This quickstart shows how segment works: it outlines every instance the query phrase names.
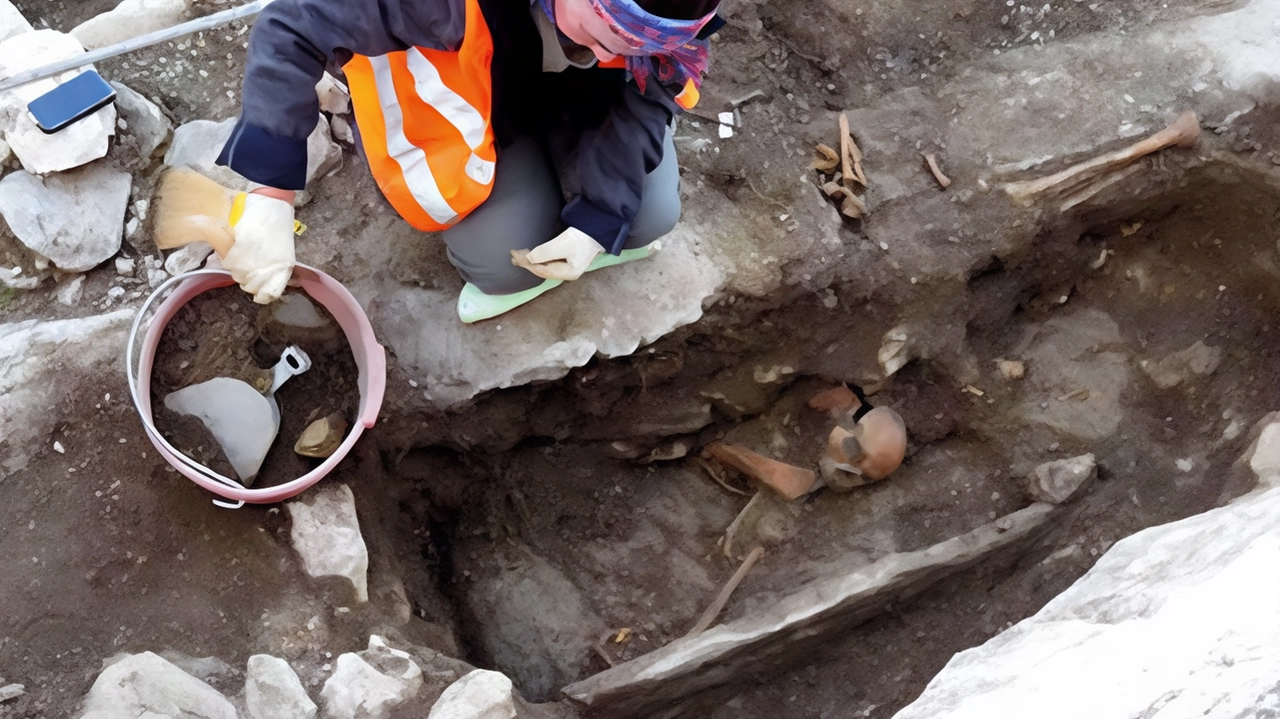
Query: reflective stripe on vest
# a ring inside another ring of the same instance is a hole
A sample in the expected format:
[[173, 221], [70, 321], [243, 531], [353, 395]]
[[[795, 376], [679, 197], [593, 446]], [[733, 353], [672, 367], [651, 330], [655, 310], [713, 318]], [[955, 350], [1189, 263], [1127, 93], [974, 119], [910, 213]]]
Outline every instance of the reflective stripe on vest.
[[417, 47], [377, 57], [356, 56], [344, 66], [363, 147], [373, 175], [385, 196], [405, 220], [421, 231], [438, 231], [452, 225], [486, 200], [493, 186], [496, 152], [491, 122], [492, 102], [491, 64], [493, 49], [491, 36], [477, 0], [467, 0], [465, 36], [457, 52]]

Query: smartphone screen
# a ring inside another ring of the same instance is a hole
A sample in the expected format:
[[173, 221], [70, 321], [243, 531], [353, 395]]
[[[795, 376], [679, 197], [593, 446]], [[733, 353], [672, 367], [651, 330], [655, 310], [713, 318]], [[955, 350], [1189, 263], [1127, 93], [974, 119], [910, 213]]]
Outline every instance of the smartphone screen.
[[114, 90], [95, 70], [88, 70], [65, 82], [29, 103], [28, 110], [41, 130], [47, 133], [54, 133], [89, 115], [113, 101], [116, 95]]

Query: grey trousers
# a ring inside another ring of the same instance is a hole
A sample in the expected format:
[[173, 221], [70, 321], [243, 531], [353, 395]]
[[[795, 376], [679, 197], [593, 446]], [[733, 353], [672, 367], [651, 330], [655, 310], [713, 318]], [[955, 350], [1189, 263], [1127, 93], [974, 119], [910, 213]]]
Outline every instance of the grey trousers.
[[[555, 167], [541, 139], [526, 136], [500, 152], [497, 161], [494, 186], [488, 199], [465, 218], [443, 233], [449, 259], [465, 280], [472, 283], [485, 293], [496, 295], [520, 292], [540, 284], [543, 280], [524, 269], [512, 265], [511, 250], [530, 249], [555, 238], [564, 228], [559, 219], [565, 201]], [[672, 230], [680, 216], [679, 171], [672, 133], [667, 131], [662, 161], [645, 179], [640, 207], [624, 249], [646, 246]]]

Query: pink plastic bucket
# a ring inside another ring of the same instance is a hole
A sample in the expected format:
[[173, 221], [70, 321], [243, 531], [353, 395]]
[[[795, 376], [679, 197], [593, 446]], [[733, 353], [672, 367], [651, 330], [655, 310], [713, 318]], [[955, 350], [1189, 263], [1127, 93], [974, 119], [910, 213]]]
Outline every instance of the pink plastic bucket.
[[[150, 382], [154, 358], [164, 329], [180, 308], [202, 292], [234, 285], [230, 274], [222, 270], [201, 270], [173, 278], [157, 289], [144, 304], [133, 325], [126, 360], [133, 399], [149, 438], [160, 454], [179, 472], [207, 490], [236, 504], [216, 503], [222, 506], [237, 507], [247, 503], [260, 504], [275, 503], [295, 496], [312, 486], [336, 467], [360, 438], [366, 428], [374, 427], [384, 398], [386, 379], [385, 349], [377, 341], [367, 317], [353, 295], [336, 280], [319, 270], [298, 264], [293, 273], [294, 282], [333, 316], [345, 333], [358, 369], [359, 415], [339, 448], [312, 471], [285, 484], [259, 489], [246, 488], [234, 480], [220, 475], [184, 455], [166, 441], [154, 427], [151, 403]], [[176, 288], [157, 308], [141, 342], [136, 376], [133, 371], [137, 335], [149, 306], [174, 283]]]

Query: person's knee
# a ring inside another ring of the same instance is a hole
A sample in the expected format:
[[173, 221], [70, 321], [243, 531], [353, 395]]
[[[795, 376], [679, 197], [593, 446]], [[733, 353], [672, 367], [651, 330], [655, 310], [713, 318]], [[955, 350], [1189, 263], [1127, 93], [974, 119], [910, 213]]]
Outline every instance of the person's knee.
[[468, 256], [461, 256], [450, 248], [448, 255], [450, 260], [464, 280], [471, 283], [487, 294], [494, 295], [511, 294], [529, 289], [539, 284], [542, 280], [528, 271], [512, 264], [509, 249], [500, 255], [496, 253], [485, 253], [479, 256], [473, 253]]
[[672, 192], [659, 200], [643, 206], [633, 225], [627, 246], [634, 247], [647, 245], [668, 234], [675, 228], [681, 216], [682, 206], [678, 192]]

